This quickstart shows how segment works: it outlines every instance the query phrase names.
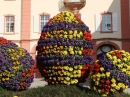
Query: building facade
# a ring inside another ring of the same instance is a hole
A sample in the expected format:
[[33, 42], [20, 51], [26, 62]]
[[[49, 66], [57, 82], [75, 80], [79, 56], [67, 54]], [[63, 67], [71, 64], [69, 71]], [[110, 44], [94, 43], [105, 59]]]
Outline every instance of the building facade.
[[[27, 49], [33, 57], [35, 61], [36, 54], [36, 50], [37, 42], [40, 36], [42, 27], [43, 27], [48, 20], [54, 16], [62, 11], [72, 11], [81, 18], [91, 31], [92, 37], [94, 44], [94, 59], [96, 59], [98, 54], [109, 51], [115, 49], [122, 49], [127, 51], [130, 52], [130, 45], [129, 47], [130, 39], [130, 1], [128, 0], [54, 0], [56, 1], [48, 0], [0, 0], [0, 5], [1, 3], [0, 10], [0, 37], [4, 37], [9, 40], [11, 40], [21, 47]], [[37, 69], [36, 73], [36, 77], [40, 77], [40, 75]]]

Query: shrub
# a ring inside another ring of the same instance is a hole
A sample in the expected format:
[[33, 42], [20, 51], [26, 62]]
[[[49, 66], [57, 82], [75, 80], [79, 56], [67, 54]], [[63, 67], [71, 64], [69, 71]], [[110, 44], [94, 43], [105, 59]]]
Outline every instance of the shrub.
[[130, 87], [130, 55], [129, 53], [124, 51], [125, 50], [113, 50], [115, 51], [111, 51], [105, 54], [102, 54], [95, 63], [91, 72], [90, 75], [89, 80], [90, 78], [91, 89], [99, 93], [103, 94], [103, 96], [107, 96], [107, 94], [112, 93], [116, 92], [114, 91], [122, 92], [129, 87]]
[[33, 81], [34, 75], [34, 70], [35, 68], [34, 61], [30, 55], [27, 51], [27, 50], [24, 49], [20, 47], [14, 43], [2, 37], [0, 37], [0, 85], [5, 88], [13, 90], [23, 90], [28, 88]]
[[49, 21], [43, 28], [40, 38], [38, 42], [37, 51], [38, 51], [37, 60], [37, 64], [41, 66], [39, 67], [42, 68], [42, 74], [45, 78], [46, 81], [53, 84], [60, 83], [66, 84], [68, 85], [72, 84], [76, 84], [79, 82], [84, 82], [87, 77], [89, 73], [90, 68], [93, 62], [93, 43], [91, 37], [90, 31], [88, 27], [84, 24], [82, 20], [80, 20], [77, 16], [70, 12], [65, 11], [58, 14], [51, 19]]

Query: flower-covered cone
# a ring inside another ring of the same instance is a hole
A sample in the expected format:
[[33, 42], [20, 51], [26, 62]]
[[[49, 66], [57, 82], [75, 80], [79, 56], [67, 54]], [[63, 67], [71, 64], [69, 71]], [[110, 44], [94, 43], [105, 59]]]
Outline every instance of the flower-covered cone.
[[92, 89], [97, 92], [103, 95], [103, 96], [107, 96], [107, 94], [112, 93], [116, 92], [114, 91], [122, 92], [129, 87], [130, 87], [130, 55], [129, 53], [124, 51], [125, 50], [113, 50], [115, 51], [111, 51], [105, 54], [102, 54], [95, 63], [90, 74], [89, 78], [91, 86], [91, 90]]
[[19, 46], [12, 42], [7, 40], [4, 38], [0, 37], [0, 86], [1, 86], [8, 89], [15, 90], [24, 90], [28, 88], [31, 84], [33, 82], [34, 74], [35, 64], [34, 66], [34, 61], [30, 55], [26, 50], [19, 47]]
[[88, 27], [84, 24], [82, 20], [81, 20], [76, 16], [73, 13], [65, 11], [58, 14], [51, 19], [49, 21], [43, 28], [40, 38], [38, 42], [37, 51], [38, 51], [37, 58], [37, 63], [40, 67], [40, 70], [42, 67], [42, 74], [45, 78], [46, 81], [53, 84], [58, 83], [63, 83], [68, 85], [71, 84], [77, 84], [78, 82], [85, 81], [89, 73], [90, 68], [93, 62], [93, 43], [92, 41], [90, 32]]

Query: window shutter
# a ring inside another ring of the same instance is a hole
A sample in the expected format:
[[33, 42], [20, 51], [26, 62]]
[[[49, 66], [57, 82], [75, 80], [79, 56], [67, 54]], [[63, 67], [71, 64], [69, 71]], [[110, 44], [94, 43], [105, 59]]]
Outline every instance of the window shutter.
[[15, 26], [14, 25], [15, 33], [20, 33], [20, 20], [19, 16], [15, 16], [15, 22], [14, 24]]
[[34, 32], [40, 32], [39, 29], [40, 31], [40, 26], [39, 15], [34, 15], [33, 22], [33, 28]]
[[81, 14], [81, 19], [87, 26], [87, 19], [86, 14]]
[[4, 33], [4, 16], [0, 16], [0, 33]]
[[113, 13], [112, 16], [112, 21], [113, 31], [118, 31], [118, 24], [117, 17], [117, 13]]
[[96, 30], [97, 32], [101, 31], [100, 25], [101, 23], [101, 15], [99, 14], [95, 14], [95, 24]]

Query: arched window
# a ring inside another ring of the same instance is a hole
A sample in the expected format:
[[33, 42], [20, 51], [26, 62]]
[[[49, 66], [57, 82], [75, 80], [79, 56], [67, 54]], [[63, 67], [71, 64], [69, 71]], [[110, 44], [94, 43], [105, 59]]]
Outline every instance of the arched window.
[[97, 50], [97, 57], [99, 57], [102, 53], [106, 53], [111, 51], [116, 49], [111, 45], [107, 44], [105, 45], [100, 46]]

